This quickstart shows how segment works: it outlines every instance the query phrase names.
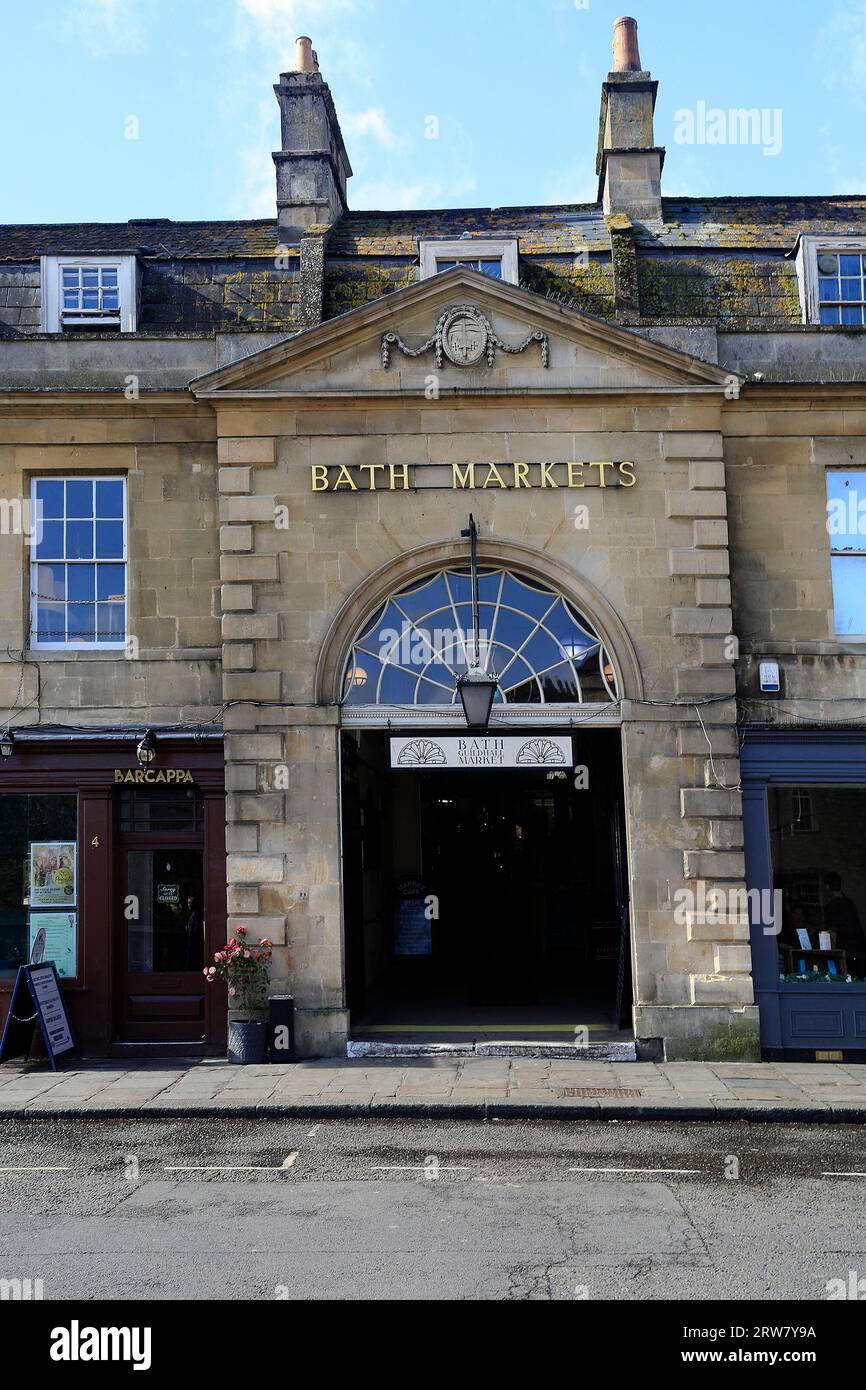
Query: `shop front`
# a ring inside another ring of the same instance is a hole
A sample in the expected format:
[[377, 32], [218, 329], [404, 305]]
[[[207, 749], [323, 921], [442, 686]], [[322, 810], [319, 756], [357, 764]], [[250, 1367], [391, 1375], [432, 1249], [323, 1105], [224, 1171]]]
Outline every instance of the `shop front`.
[[756, 1000], [760, 1006], [762, 1048], [766, 1059], [866, 1060], [866, 738], [861, 732], [778, 728], [748, 731], [742, 754], [747, 873]]
[[[193, 382], [192, 392], [216, 412], [219, 471], [229, 924], [274, 942], [273, 989], [294, 995], [300, 1056], [345, 1055], [347, 1044], [378, 1039], [585, 1039], [654, 1054], [753, 1056], [758, 1041], [748, 941], [676, 904], [705, 883], [744, 887], [721, 411], [731, 378], [719, 368], [461, 266], [359, 308]], [[471, 666], [493, 692], [487, 718], [474, 727], [464, 696]], [[478, 609], [472, 612], [472, 525], [477, 527]]]
[[45, 931], [45, 958], [55, 962], [84, 1054], [141, 1055], [181, 1052], [190, 1055], [222, 1049], [225, 1032], [225, 998], [221, 991], [204, 985], [203, 965], [225, 939], [224, 781], [221, 738], [188, 740], [165, 734], [143, 742], [143, 731], [66, 735], [20, 732], [0, 767], [0, 1001], [5, 1015], [18, 967], [28, 961], [37, 933]]

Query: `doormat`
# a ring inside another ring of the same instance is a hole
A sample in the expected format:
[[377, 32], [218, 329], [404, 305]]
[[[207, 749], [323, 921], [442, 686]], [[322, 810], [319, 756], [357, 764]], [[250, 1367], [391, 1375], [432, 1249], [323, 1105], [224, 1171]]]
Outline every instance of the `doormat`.
[[564, 1098], [641, 1098], [642, 1092], [638, 1089], [588, 1087], [578, 1087], [563, 1089], [560, 1094]]

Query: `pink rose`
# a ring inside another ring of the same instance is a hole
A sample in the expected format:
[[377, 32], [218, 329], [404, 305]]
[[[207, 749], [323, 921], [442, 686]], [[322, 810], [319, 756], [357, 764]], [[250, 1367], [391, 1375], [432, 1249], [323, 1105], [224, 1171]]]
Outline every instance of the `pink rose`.
[[230, 996], [234, 996], [236, 994], [236, 990], [235, 987], [230, 987], [228, 992]]

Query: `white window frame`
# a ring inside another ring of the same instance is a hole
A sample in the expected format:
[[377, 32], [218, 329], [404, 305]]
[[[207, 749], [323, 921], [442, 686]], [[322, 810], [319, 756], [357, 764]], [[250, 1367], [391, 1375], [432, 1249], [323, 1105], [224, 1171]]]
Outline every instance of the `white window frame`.
[[[820, 309], [817, 260], [818, 256], [825, 253], [839, 255], [848, 252], [866, 254], [866, 237], [840, 237], [805, 235], [800, 237], [797, 250], [796, 263], [803, 323], [820, 326]], [[849, 332], [858, 327], [864, 329], [866, 325], [840, 325], [824, 325]]]
[[[40, 256], [41, 300], [41, 332], [56, 333], [100, 323], [107, 328], [119, 328], [120, 333], [132, 333], [136, 331], [138, 302], [138, 263], [135, 255], [103, 256], [82, 255]], [[93, 311], [80, 311], [64, 314], [62, 304], [62, 271], [63, 267], [102, 268], [114, 268], [118, 273], [119, 308], [117, 312]]]
[[422, 280], [433, 278], [437, 273], [438, 260], [485, 259], [500, 259], [502, 266], [502, 282], [518, 285], [518, 238], [482, 239], [473, 237], [447, 240], [425, 239], [419, 240], [420, 271]]
[[[831, 582], [832, 587], [832, 561], [836, 558], [855, 558], [861, 560], [864, 576], [866, 576], [866, 536], [862, 548], [855, 550], [843, 550], [834, 545], [834, 537], [828, 534], [830, 546]], [[859, 645], [866, 644], [866, 633], [858, 634], [839, 633], [836, 627], [835, 619], [836, 607], [836, 594], [833, 590], [833, 630], [837, 641], [846, 645]], [[832, 467], [825, 470], [825, 493], [829, 492], [829, 479], [832, 474], [843, 474], [860, 473], [866, 486], [866, 468], [854, 464], [849, 466]]]
[[[129, 638], [129, 586], [130, 580], [127, 476], [120, 474], [64, 474], [40, 473], [31, 477], [31, 517], [36, 517], [36, 484], [47, 479], [64, 483], [71, 481], [121, 482], [123, 490], [123, 511], [121, 520], [123, 529], [123, 552], [121, 558], [95, 560], [95, 530], [94, 533], [94, 560], [76, 561], [38, 559], [33, 546], [30, 558], [28, 578], [29, 592], [30, 649], [34, 651], [61, 651], [71, 656], [83, 652], [102, 651], [125, 652]], [[124, 638], [118, 641], [69, 642], [43, 641], [38, 639], [37, 608], [34, 593], [34, 575], [37, 565], [54, 563], [111, 564], [122, 564], [124, 568]]]

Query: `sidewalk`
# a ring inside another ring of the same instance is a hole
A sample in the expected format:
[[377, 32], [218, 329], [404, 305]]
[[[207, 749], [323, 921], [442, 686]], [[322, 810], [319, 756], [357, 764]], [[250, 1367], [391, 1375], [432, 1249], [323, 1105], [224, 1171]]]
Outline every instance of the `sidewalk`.
[[479, 1119], [701, 1119], [866, 1123], [866, 1065], [794, 1063], [622, 1063], [503, 1058], [450, 1057], [376, 1061], [331, 1059], [280, 1066], [237, 1067], [220, 1060], [86, 1063], [75, 1071], [57, 1073], [16, 1064], [0, 1064], [0, 1115], [30, 1117], [165, 1118], [235, 1116], [289, 1118], [425, 1117]]

